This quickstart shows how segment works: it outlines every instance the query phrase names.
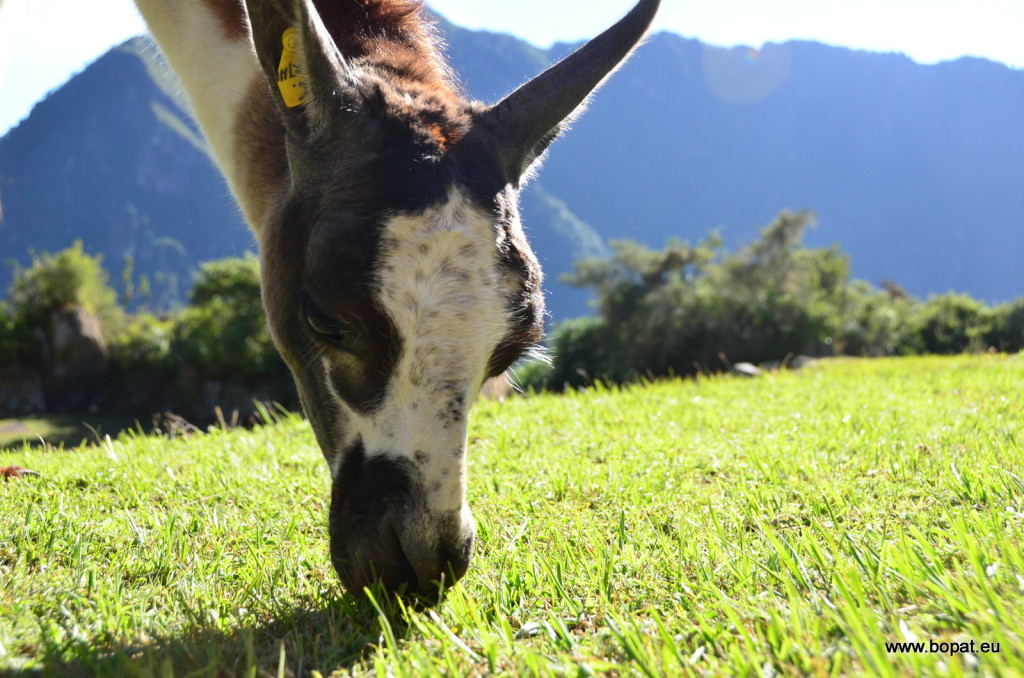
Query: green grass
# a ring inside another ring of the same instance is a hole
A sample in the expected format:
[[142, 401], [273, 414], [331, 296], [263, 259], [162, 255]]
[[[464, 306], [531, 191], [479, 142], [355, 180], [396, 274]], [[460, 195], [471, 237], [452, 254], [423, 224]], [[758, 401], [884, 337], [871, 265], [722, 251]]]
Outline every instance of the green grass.
[[[470, 500], [479, 524], [479, 546], [470, 572], [438, 609], [408, 612], [392, 601], [356, 603], [341, 593], [327, 556], [328, 475], [307, 424], [292, 418], [263, 429], [220, 431], [177, 441], [138, 435], [72, 451], [0, 451], [0, 466], [19, 464], [44, 475], [0, 485], [0, 668], [51, 674], [156, 676], [362, 674], [397, 677], [445, 674], [832, 676], [840, 674], [1024, 676], [1024, 357], [988, 356], [831, 362], [756, 379], [710, 378], [559, 396], [539, 396], [477, 406], [470, 431]], [[1000, 653], [889, 653], [884, 644], [913, 638], [923, 642], [999, 642]]]

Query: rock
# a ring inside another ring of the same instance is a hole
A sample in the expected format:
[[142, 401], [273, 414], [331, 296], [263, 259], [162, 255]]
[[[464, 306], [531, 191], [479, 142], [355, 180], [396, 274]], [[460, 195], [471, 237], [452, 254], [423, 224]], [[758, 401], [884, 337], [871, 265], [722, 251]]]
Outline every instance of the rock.
[[46, 400], [50, 410], [58, 412], [80, 411], [88, 407], [109, 370], [109, 356], [103, 333], [102, 324], [98, 316], [80, 307], [55, 311], [50, 318], [47, 369], [44, 381]]
[[754, 377], [761, 376], [762, 370], [751, 363], [747, 362], [741, 362], [733, 365], [732, 369], [733, 373], [747, 377]]

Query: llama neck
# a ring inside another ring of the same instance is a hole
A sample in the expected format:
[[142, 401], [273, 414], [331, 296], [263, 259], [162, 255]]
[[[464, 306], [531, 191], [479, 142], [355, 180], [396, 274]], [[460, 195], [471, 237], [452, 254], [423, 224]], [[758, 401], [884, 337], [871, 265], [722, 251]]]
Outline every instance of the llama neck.
[[[194, 116], [209, 144], [216, 161], [250, 226], [258, 230], [268, 206], [268, 197], [279, 193], [287, 185], [287, 175], [280, 172], [284, 165], [283, 143], [279, 130], [275, 145], [271, 104], [261, 101], [256, 90], [262, 90], [262, 99], [267, 99], [265, 82], [247, 29], [243, 10], [239, 3], [228, 0], [195, 0], [176, 2], [161, 0], [137, 0], [137, 4], [169, 65], [181, 82]], [[262, 163], [275, 171], [265, 173], [257, 180], [253, 180], [251, 165], [254, 145], [266, 152]], [[262, 117], [264, 126], [246, 125], [243, 132], [238, 121], [243, 117]]]

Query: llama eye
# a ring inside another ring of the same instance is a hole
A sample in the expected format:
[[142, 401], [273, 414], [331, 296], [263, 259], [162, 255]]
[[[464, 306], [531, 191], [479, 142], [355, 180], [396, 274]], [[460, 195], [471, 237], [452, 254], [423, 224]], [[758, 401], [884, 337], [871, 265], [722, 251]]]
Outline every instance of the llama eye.
[[348, 324], [334, 320], [329, 320], [317, 315], [307, 313], [306, 318], [307, 324], [314, 334], [337, 349], [361, 357], [364, 353], [364, 345], [358, 333]]
[[351, 353], [358, 353], [360, 346], [358, 335], [354, 330], [351, 325], [344, 321], [329, 317], [306, 300], [304, 304], [304, 314], [307, 325], [315, 335], [339, 349]]
[[350, 329], [333, 321], [329, 321], [322, 317], [307, 311], [306, 316], [306, 320], [308, 325], [316, 334], [328, 339], [339, 339], [344, 337]]

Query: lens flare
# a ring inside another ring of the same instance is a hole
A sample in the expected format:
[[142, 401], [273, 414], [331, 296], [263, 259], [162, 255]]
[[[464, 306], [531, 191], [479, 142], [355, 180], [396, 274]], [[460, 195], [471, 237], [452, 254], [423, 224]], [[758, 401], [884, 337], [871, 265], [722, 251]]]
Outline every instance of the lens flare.
[[730, 48], [703, 46], [701, 53], [701, 70], [705, 83], [712, 94], [725, 103], [746, 105], [758, 103], [771, 97], [784, 85], [790, 74], [791, 58], [789, 46], [768, 43], [760, 50], [746, 46]]

